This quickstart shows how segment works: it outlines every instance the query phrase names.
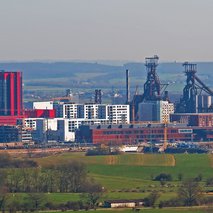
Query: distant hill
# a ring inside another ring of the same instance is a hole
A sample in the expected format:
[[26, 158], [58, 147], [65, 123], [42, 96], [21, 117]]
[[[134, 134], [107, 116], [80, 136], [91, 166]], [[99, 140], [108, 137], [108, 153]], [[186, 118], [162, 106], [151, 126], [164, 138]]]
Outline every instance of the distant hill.
[[63, 62], [47, 63], [33, 62], [21, 62], [19, 63], [0, 63], [0, 69], [3, 70], [14, 71], [19, 70], [23, 71], [25, 80], [26, 79], [39, 78], [50, 78], [67, 77], [71, 77], [75, 76], [76, 73], [97, 72], [97, 73], [102, 72], [110, 72], [115, 71], [119, 69], [121, 69], [121, 67], [112, 66], [108, 65], [104, 65], [95, 63], [85, 63]]
[[[146, 79], [146, 71], [143, 63], [127, 63], [123, 65], [114, 65], [94, 63], [70, 62], [54, 62], [50, 63], [46, 62], [12, 62], [10, 63], [0, 63], [0, 70], [14, 71], [19, 70], [23, 71], [24, 80], [27, 86], [45, 85], [52, 86], [56, 87], [61, 85], [63, 86], [82, 85], [86, 84], [82, 81], [89, 81], [86, 82], [88, 86], [102, 86], [109, 87], [113, 86], [118, 87], [125, 87], [125, 70], [128, 69], [130, 70], [131, 85], [133, 87], [138, 84], [141, 86]], [[159, 77], [162, 82], [168, 82], [174, 84], [179, 84], [183, 85], [185, 81], [182, 64], [180, 63], [170, 62], [172, 63], [160, 63], [157, 70]], [[198, 72], [197, 74], [208, 86], [213, 87], [213, 62], [199, 62], [198, 65]], [[173, 90], [181, 90], [176, 85]]]

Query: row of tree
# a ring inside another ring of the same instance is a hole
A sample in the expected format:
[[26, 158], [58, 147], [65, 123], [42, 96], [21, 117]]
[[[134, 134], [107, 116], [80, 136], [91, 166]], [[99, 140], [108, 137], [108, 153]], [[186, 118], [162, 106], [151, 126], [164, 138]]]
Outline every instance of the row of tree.
[[[160, 173], [160, 174], [153, 178], [152, 176], [151, 178], [152, 180], [157, 181], [172, 181], [173, 179], [172, 175], [170, 174], [164, 173]], [[194, 181], [199, 182], [200, 180], [201, 182], [203, 178], [202, 174], [198, 174], [194, 179]], [[183, 175], [184, 174], [180, 173], [178, 175], [178, 180], [181, 181], [183, 180]]]
[[11, 158], [11, 156], [7, 153], [0, 153], [0, 168], [27, 168], [38, 167], [37, 163], [35, 161], [27, 159], [22, 160], [18, 159]]
[[[49, 209], [54, 208], [62, 210], [77, 208], [75, 209], [82, 208], [86, 209], [93, 208], [97, 205], [98, 200], [102, 194], [103, 190], [101, 185], [95, 182], [95, 181], [88, 177], [87, 170], [84, 164], [79, 162], [70, 161], [60, 165], [49, 168], [42, 169], [38, 167], [26, 168], [5, 168], [0, 170], [0, 208], [3, 212], [6, 210], [12, 212], [21, 211], [25, 212], [34, 211], [42, 208]], [[48, 202], [44, 193], [48, 192], [67, 192], [82, 193], [82, 199], [84, 199], [84, 202], [70, 202], [58, 205], [53, 204]], [[25, 192], [25, 199], [21, 199], [16, 196], [16, 192]]]
[[97, 189], [97, 184], [88, 177], [86, 168], [83, 163], [70, 161], [58, 166], [55, 166], [51, 168], [47, 168], [43, 169], [38, 167], [39, 168], [23, 168], [15, 169], [17, 168], [7, 169], [3, 176], [1, 177], [5, 179], [5, 185], [8, 189], [9, 192], [23, 192], [27, 193], [52, 192], [82, 192], [86, 192], [91, 190], [91, 188], [96, 187]]

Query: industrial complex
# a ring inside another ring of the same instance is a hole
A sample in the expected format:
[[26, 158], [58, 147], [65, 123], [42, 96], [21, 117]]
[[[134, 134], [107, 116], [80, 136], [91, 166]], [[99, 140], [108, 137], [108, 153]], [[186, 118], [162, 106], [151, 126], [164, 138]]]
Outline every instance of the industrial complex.
[[158, 62], [159, 58], [155, 55], [154, 57], [149, 57], [145, 59], [145, 66], [147, 73], [146, 80], [143, 87], [143, 92], [141, 95], [137, 90], [132, 95], [130, 91], [130, 79], [129, 75], [130, 71], [126, 69], [126, 99], [124, 103], [120, 104], [116, 104], [110, 103], [106, 104], [102, 103], [102, 93], [101, 89], [96, 89], [95, 92], [94, 100], [88, 103], [75, 102], [71, 99], [69, 89], [63, 98], [54, 98], [54, 100], [34, 102], [32, 109], [24, 109], [23, 105], [22, 84], [22, 73], [18, 72], [0, 71], [0, 140], [1, 144], [10, 143], [23, 144], [64, 143], [93, 144], [117, 145], [130, 144], [134, 145], [145, 144], [161, 144], [160, 149], [164, 151], [170, 144], [186, 142], [196, 143], [197, 142], [209, 142], [213, 141], [213, 106], [212, 101], [213, 91], [201, 81], [197, 74], [197, 66], [187, 62], [183, 64], [184, 70], [186, 77], [186, 83], [183, 89], [183, 94], [178, 103], [171, 103], [168, 90], [168, 84], [161, 83], [160, 78], [157, 73]]

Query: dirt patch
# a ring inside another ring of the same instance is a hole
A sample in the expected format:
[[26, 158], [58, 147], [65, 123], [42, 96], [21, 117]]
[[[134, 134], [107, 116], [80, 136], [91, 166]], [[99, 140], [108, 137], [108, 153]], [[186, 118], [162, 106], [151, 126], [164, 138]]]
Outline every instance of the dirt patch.
[[213, 154], [209, 154], [210, 164], [213, 169]]
[[111, 156], [107, 156], [106, 159], [106, 164], [109, 165], [114, 165], [118, 164], [118, 160], [117, 156], [109, 155]]

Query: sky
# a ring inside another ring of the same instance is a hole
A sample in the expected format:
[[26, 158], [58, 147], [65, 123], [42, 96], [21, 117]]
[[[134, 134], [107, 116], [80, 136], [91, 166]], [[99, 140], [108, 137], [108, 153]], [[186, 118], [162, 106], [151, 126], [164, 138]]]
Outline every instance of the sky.
[[161, 61], [213, 61], [213, 0], [0, 0], [0, 61], [24, 61], [45, 60], [62, 61], [77, 60], [122, 60], [143, 62], [145, 57], [157, 54]]

